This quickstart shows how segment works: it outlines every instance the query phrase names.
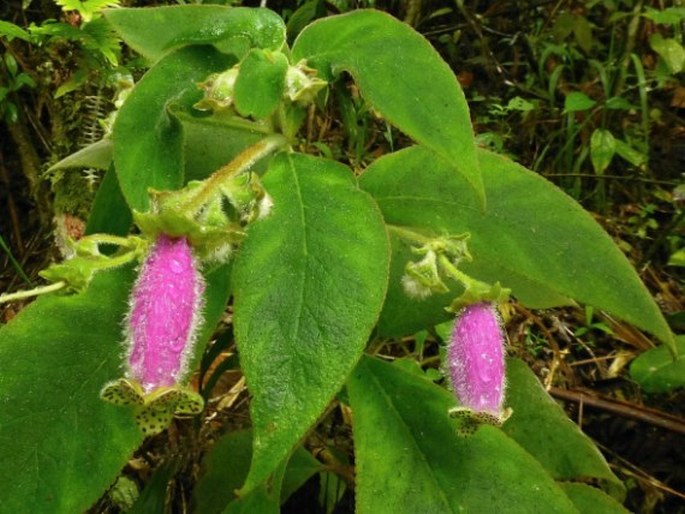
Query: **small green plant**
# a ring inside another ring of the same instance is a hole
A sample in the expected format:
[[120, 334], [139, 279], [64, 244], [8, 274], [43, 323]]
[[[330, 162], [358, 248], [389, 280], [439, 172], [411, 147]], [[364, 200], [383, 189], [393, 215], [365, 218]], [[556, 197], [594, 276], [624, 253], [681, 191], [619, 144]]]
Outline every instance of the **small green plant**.
[[5, 84], [0, 84], [0, 119], [4, 119], [7, 123], [15, 123], [18, 118], [17, 106], [12, 99], [12, 94], [19, 91], [24, 88], [32, 88], [36, 86], [35, 81], [28, 75], [18, 69], [18, 64], [12, 54], [8, 53], [4, 53], [0, 62], [0, 74], [9, 82]]
[[96, 13], [107, 7], [112, 7], [119, 4], [121, 0], [54, 0], [56, 4], [62, 7], [64, 11], [77, 11], [82, 18], [84, 22], [90, 22]]
[[[76, 48], [73, 57], [76, 67], [70, 77], [56, 89], [54, 97], [58, 98], [83, 86], [88, 80], [92, 82], [97, 75], [101, 75], [100, 82], [105, 83], [115, 74], [114, 70], [119, 64], [119, 50], [120, 40], [98, 12], [107, 5], [117, 5], [116, 1], [88, 0], [84, 2], [79, 0], [55, 2], [66, 10], [72, 9], [79, 10], [81, 17], [77, 24], [53, 20], [47, 20], [39, 25], [32, 23], [26, 30], [12, 23], [0, 20], [0, 36], [10, 41], [18, 39], [37, 47], [55, 50], [65, 47]], [[18, 73], [16, 62], [7, 69], [10, 77], [16, 76], [16, 87], [28, 86], [35, 87], [33, 79], [25, 73]], [[0, 96], [4, 97], [3, 93], [0, 88]]]

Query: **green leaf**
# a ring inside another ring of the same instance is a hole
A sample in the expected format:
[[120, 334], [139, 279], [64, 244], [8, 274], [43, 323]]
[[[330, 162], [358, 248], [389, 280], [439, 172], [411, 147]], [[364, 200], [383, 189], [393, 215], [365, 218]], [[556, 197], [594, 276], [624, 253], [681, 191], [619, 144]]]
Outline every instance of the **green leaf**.
[[75, 10], [79, 12], [85, 22], [89, 22], [95, 13], [106, 7], [116, 6], [120, 0], [54, 0], [56, 4], [62, 7], [64, 11], [68, 11]]
[[63, 169], [84, 167], [87, 168], [94, 168], [104, 170], [108, 170], [112, 160], [112, 141], [108, 138], [104, 138], [66, 157], [50, 167], [48, 170], [50, 172]]
[[275, 12], [265, 9], [258, 9], [212, 5], [180, 5], [150, 8], [126, 8], [105, 10], [103, 15], [129, 46], [152, 62], [159, 60], [165, 53], [174, 48], [185, 45], [214, 44], [239, 40], [248, 48], [255, 47], [276, 50], [281, 49], [285, 41], [285, 26], [283, 21]]
[[685, 386], [685, 335], [679, 335], [675, 338], [678, 357], [674, 359], [667, 346], [660, 346], [644, 353], [632, 362], [630, 369], [631, 376], [646, 391], [652, 393], [664, 393]]
[[513, 409], [513, 414], [504, 426], [503, 430], [530, 454], [536, 458], [553, 478], [560, 481], [598, 479], [619, 499], [623, 499], [625, 492], [623, 485], [612, 472], [603, 456], [592, 442], [566, 415], [556, 402], [548, 395], [527, 365], [516, 359], [509, 359], [507, 363], [507, 394], [506, 405]]
[[472, 437], [458, 437], [453, 419], [449, 418], [448, 411], [456, 402], [450, 393], [422, 378], [374, 358], [364, 356], [348, 381], [348, 390], [354, 415], [354, 432], [356, 467], [356, 497], [358, 514], [392, 513], [396, 514], [478, 512], [488, 513], [503, 512], [509, 513], [554, 512], [577, 513], [572, 504], [538, 462], [498, 429], [483, 425]]
[[[14, 79], [17, 74], [18, 70], [18, 64], [14, 56], [10, 53], [5, 53], [3, 56], [4, 63], [10, 76]], [[17, 89], [13, 86], [12, 89], [14, 91]]]
[[54, 20], [47, 20], [39, 26], [31, 25], [29, 29], [32, 35], [52, 36], [57, 37], [64, 38], [71, 41], [81, 41], [84, 37], [84, 33], [78, 28], [67, 23], [62, 22], [58, 22]]
[[305, 28], [295, 42], [292, 50], [294, 62], [305, 59], [308, 65], [317, 69], [324, 79], [331, 80], [344, 71], [353, 75], [362, 95], [384, 118], [421, 144], [427, 146], [446, 159], [468, 182], [483, 203], [485, 198], [475, 152], [474, 139], [467, 105], [463, 92], [450, 68], [427, 41], [407, 25], [379, 11], [358, 10], [347, 14], [319, 20]]
[[6, 37], [10, 41], [15, 38], [20, 39], [27, 42], [31, 43], [31, 38], [30, 34], [20, 27], [10, 22], [4, 20], [0, 20], [0, 37]]
[[276, 468], [268, 481], [261, 484], [232, 502], [224, 509], [223, 514], [280, 514], [280, 491], [285, 468], [285, 461]]
[[[263, 139], [268, 132], [258, 125], [241, 119], [237, 117], [227, 120], [213, 116], [195, 117], [188, 112], [172, 108], [171, 112], [183, 125], [186, 180], [202, 180], [233, 160], [239, 153]], [[262, 159], [250, 169], [260, 173], [265, 170], [268, 159]]]
[[57, 99], [71, 92], [75, 91], [85, 84], [88, 79], [88, 75], [83, 69], [79, 69], [72, 73], [71, 77], [65, 82], [58, 87], [54, 94], [54, 98]]
[[525, 113], [530, 111], [534, 109], [535, 105], [532, 103], [519, 96], [517, 96], [509, 100], [506, 107], [507, 111], [517, 111]]
[[[237, 156], [241, 151], [261, 140], [266, 132], [263, 127], [237, 119], [225, 120], [210, 116], [197, 117], [175, 105], [169, 105], [168, 112], [180, 121], [183, 127], [185, 164], [185, 180], [199, 180], [204, 179]], [[112, 139], [103, 139], [68, 156], [52, 166], [49, 171], [71, 168], [86, 167], [108, 170], [112, 162]], [[265, 161], [259, 161], [253, 169], [263, 171]]]
[[248, 491], [265, 480], [316, 420], [342, 385], [361, 354], [380, 311], [387, 283], [388, 263], [388, 244], [380, 213], [371, 199], [357, 188], [350, 169], [330, 161], [298, 154], [281, 154], [273, 159], [262, 183], [275, 202], [272, 215], [252, 225], [235, 261], [233, 282], [235, 334], [243, 370], [252, 396], [251, 411], [255, 435], [252, 468], [242, 491]]
[[234, 99], [237, 111], [243, 116], [251, 116], [256, 119], [266, 118], [276, 110], [283, 96], [285, 85], [285, 78], [288, 67], [287, 57], [279, 52], [270, 52], [259, 49], [253, 49], [240, 64], [240, 70], [235, 84]]
[[606, 101], [605, 106], [607, 109], [618, 110], [625, 110], [638, 109], [638, 107], [632, 104], [626, 99], [619, 96], [615, 96], [610, 98]]
[[651, 7], [646, 7], [645, 11], [642, 15], [658, 24], [665, 24], [676, 25], [685, 20], [685, 7], [670, 7], [663, 9], [655, 9]]
[[565, 104], [564, 111], [568, 113], [575, 112], [585, 111], [590, 109], [596, 105], [596, 101], [590, 98], [585, 94], [581, 92], [571, 92], [566, 96], [565, 100]]
[[196, 368], [200, 363], [205, 347], [214, 333], [219, 322], [226, 308], [231, 292], [230, 281], [231, 283], [232, 263], [228, 263], [219, 266], [213, 269], [206, 269], [202, 271], [205, 278], [206, 286], [204, 294], [205, 305], [203, 310], [204, 320], [194, 352], [194, 357], [191, 362], [190, 369]]
[[[564, 304], [564, 296], [605, 310], [652, 333], [671, 346], [673, 342], [669, 328], [658, 307], [626, 258], [602, 229], [577, 203], [545, 179], [501, 156], [482, 150], [478, 152], [489, 207], [485, 213], [467, 193], [469, 186], [465, 180], [453, 174], [448, 163], [426, 149], [415, 147], [385, 156], [372, 164], [361, 177], [359, 185], [376, 199], [388, 225], [413, 228], [434, 235], [470, 233], [469, 248], [474, 260], [461, 266], [466, 273], [486, 282], [500, 281], [522, 302], [533, 308], [544, 308]], [[396, 273], [403, 267], [393, 262], [390, 288], [379, 327], [383, 333], [393, 334], [412, 333], [444, 318], [444, 314], [434, 310], [434, 304], [411, 300], [396, 287], [402, 277]], [[406, 315], [417, 321], [419, 312], [425, 323], [413, 327], [404, 321]], [[405, 256], [394, 247], [392, 261]]]
[[596, 174], [601, 175], [610, 164], [616, 152], [616, 141], [613, 135], [609, 130], [603, 129], [596, 129], [593, 133], [591, 138], [590, 149], [591, 160]]
[[85, 293], [71, 296], [50, 295], [39, 298], [0, 330], [0, 358], [3, 368], [0, 378], [0, 402], [3, 406], [0, 428], [0, 481], [3, 485], [2, 508], [3, 512], [44, 512], [70, 514], [87, 510], [113, 481], [142, 439], [129, 410], [115, 407], [100, 400], [99, 393], [104, 384], [121, 375], [121, 328], [131, 277], [130, 268], [99, 274]]
[[606, 514], [627, 514], [630, 512], [615, 500], [598, 489], [588, 485], [579, 483], [561, 483], [560, 487], [572, 501], [580, 514], [595, 514], [599, 513]]
[[584, 16], [576, 15], [574, 20], [573, 31], [576, 40], [578, 44], [585, 53], [590, 53], [592, 49], [592, 44], [593, 40], [592, 35], [592, 28], [588, 20]]
[[560, 41], [566, 38], [573, 32], [573, 28], [575, 23], [575, 15], [571, 13], [567, 12], [561, 12], [554, 22], [553, 31], [554, 36], [555, 35], [556, 39]]
[[216, 514], [222, 511], [229, 503], [237, 498], [235, 491], [243, 484], [249, 469], [252, 452], [251, 446], [252, 440], [252, 431], [241, 431], [231, 432], [219, 439], [206, 455], [203, 461], [200, 477], [193, 491], [192, 503], [194, 512], [206, 514]]
[[655, 52], [657, 52], [666, 63], [670, 71], [674, 74], [679, 73], [685, 69], [685, 49], [677, 40], [670, 38], [664, 38], [660, 33], [656, 32], [651, 35], [649, 41], [650, 45]]
[[321, 471], [324, 467], [314, 456], [301, 446], [298, 446], [291, 456], [285, 473], [281, 490], [281, 502], [285, 502], [289, 497], [299, 489], [316, 473]]
[[161, 513], [166, 512], [169, 483], [178, 472], [179, 464], [175, 459], [170, 462], [166, 462], [162, 464], [155, 470], [141, 493], [131, 509], [126, 511], [126, 514], [138, 514]]
[[670, 255], [667, 265], [674, 266], [685, 267], [685, 248], [681, 248]]
[[82, 38], [84, 49], [94, 53], [101, 53], [113, 67], [117, 67], [120, 51], [120, 39], [109, 23], [102, 17], [98, 17], [87, 23], [81, 25]]
[[[247, 430], [228, 433], [216, 442], [203, 460], [201, 475], [193, 491], [192, 511], [204, 514], [215, 514], [220, 512], [231, 502], [237, 500], [235, 492], [242, 484], [247, 476], [252, 456], [252, 431]], [[316, 472], [320, 470], [321, 464], [306, 450], [302, 446], [298, 446], [289, 460], [281, 489], [280, 501], [284, 501], [310, 478]]]
[[116, 174], [113, 168], [105, 173], [105, 175], [97, 190], [86, 228], [86, 234], [105, 233], [114, 235], [125, 236], [129, 231], [133, 221], [131, 212], [121, 192]]
[[647, 156], [643, 153], [637, 150], [622, 140], [616, 139], [615, 141], [616, 153], [622, 158], [627, 161], [634, 166], [639, 167], [644, 166], [647, 162]]
[[291, 41], [314, 19], [325, 15], [326, 10], [322, 0], [307, 0], [290, 15], [287, 24], [287, 30], [288, 40]]
[[177, 189], [184, 184], [183, 137], [180, 123], [167, 112], [167, 102], [173, 101], [189, 107], [202, 96], [195, 85], [209, 74], [227, 66], [227, 58], [207, 47], [186, 47], [178, 50], [166, 56], [147, 72], [135, 87], [118, 113], [113, 130], [114, 152], [114, 163], [122, 192], [130, 207], [139, 211], [146, 211], [149, 201], [147, 192], [150, 187], [160, 190]]

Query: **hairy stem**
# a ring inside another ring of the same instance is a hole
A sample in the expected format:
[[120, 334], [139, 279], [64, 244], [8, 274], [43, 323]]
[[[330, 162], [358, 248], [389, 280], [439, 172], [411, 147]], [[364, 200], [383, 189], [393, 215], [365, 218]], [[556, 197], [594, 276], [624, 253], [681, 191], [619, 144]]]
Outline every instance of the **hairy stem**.
[[60, 281], [53, 284], [39, 287], [29, 290], [19, 291], [12, 293], [4, 294], [0, 295], [0, 304], [8, 302], [32, 297], [60, 290], [66, 286], [66, 282]]
[[247, 171], [258, 161], [286, 145], [288, 140], [283, 136], [279, 134], [274, 134], [253, 145], [242, 152], [232, 161], [218, 170], [210, 177], [193, 197], [183, 206], [183, 210], [191, 212], [197, 212], [212, 199], [221, 183], [227, 181], [243, 172]]

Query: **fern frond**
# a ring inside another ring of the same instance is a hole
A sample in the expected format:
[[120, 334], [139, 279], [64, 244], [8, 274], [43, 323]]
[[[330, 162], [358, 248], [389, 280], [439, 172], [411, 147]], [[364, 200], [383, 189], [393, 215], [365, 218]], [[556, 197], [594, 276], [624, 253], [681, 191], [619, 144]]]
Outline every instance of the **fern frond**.
[[118, 5], [121, 0], [54, 0], [57, 5], [61, 6], [64, 11], [69, 11], [73, 10], [78, 11], [85, 22], [89, 22], [95, 13], [104, 8]]

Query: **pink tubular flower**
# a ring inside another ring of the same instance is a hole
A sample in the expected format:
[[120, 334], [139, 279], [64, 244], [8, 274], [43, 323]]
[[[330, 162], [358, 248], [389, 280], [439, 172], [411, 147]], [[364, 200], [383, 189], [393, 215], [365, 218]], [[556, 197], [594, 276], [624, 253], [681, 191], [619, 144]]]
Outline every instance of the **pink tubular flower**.
[[503, 410], [505, 383], [504, 343], [505, 339], [495, 307], [488, 303], [478, 303], [467, 306], [456, 320], [448, 350], [448, 364], [451, 381], [455, 392], [462, 406], [475, 412], [487, 414], [499, 420], [503, 419]]
[[171, 237], [161, 234], [153, 244], [141, 268], [130, 298], [130, 307], [126, 331], [128, 367], [127, 376], [139, 382], [147, 394], [160, 387], [175, 385], [183, 376], [192, 353], [198, 327], [201, 323], [202, 297], [204, 282], [196, 260], [186, 239]]

